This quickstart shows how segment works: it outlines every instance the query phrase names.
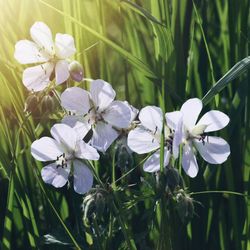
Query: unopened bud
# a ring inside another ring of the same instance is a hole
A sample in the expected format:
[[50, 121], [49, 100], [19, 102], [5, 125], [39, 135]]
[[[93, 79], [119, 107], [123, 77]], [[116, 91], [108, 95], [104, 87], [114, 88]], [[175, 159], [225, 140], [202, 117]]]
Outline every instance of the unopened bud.
[[176, 195], [177, 207], [176, 206], [178, 214], [181, 220], [184, 224], [187, 224], [192, 217], [193, 217], [194, 213], [194, 209], [193, 200], [189, 195], [185, 194], [183, 190], [182, 191], [180, 190], [181, 192]]
[[82, 81], [83, 77], [83, 68], [81, 64], [77, 61], [72, 61], [69, 65], [69, 70], [70, 76], [72, 79], [73, 80], [78, 82]]
[[118, 140], [116, 142], [115, 149], [116, 153], [117, 165], [122, 171], [127, 171], [129, 167], [133, 165], [133, 161], [132, 152], [128, 146], [127, 143], [127, 138], [124, 136], [123, 136]]
[[82, 207], [83, 214], [83, 218], [84, 222], [92, 223], [91, 222], [91, 218], [96, 217], [96, 218], [100, 218], [103, 214], [104, 213], [108, 200], [107, 202], [108, 197], [106, 192], [105, 191], [100, 189], [98, 185], [97, 187], [90, 190], [83, 200]]
[[96, 195], [95, 199], [96, 205], [96, 214], [98, 215], [102, 215], [104, 211], [105, 207], [105, 199], [104, 195], [100, 192], [99, 191]]
[[39, 101], [39, 99], [37, 95], [35, 94], [30, 94], [32, 95], [28, 96], [25, 102], [24, 112], [31, 112], [31, 113], [35, 111], [37, 108]]
[[45, 95], [42, 99], [41, 103], [42, 111], [45, 113], [51, 113], [55, 111], [56, 107], [56, 103], [55, 98], [53, 92], [52, 92], [47, 95]]
[[179, 173], [178, 170], [172, 167], [168, 167], [170, 168], [167, 168], [166, 173], [166, 183], [168, 188], [173, 192], [175, 189], [175, 188], [179, 187], [183, 187], [183, 182], [182, 178]]

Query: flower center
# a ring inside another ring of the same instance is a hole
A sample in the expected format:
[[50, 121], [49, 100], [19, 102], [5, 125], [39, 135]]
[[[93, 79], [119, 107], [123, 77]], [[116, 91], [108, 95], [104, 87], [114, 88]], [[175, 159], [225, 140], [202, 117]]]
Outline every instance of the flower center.
[[205, 142], [209, 142], [209, 138], [207, 134], [203, 132], [199, 134], [197, 133], [192, 133], [188, 130], [184, 131], [186, 132], [186, 141], [190, 141], [189, 140], [191, 141], [195, 139], [196, 139], [202, 142], [203, 145], [205, 145]]
[[172, 144], [173, 146], [173, 140], [174, 134], [172, 133], [170, 133], [166, 139], [165, 137], [164, 146], [167, 147], [167, 148], [172, 154], [172, 148], [173, 148]]
[[102, 113], [100, 112], [98, 112], [99, 107], [97, 105], [96, 109], [93, 105], [89, 110], [88, 113], [84, 115], [85, 119], [87, 119], [88, 124], [92, 125], [91, 126], [96, 124], [99, 121], [103, 120]]
[[39, 48], [37, 56], [38, 58], [43, 57], [47, 58], [48, 62], [57, 63], [55, 62], [59, 59], [56, 56], [56, 54], [54, 46], [51, 46], [51, 52], [47, 51], [44, 46], [43, 46]]
[[59, 156], [57, 156], [57, 158], [56, 162], [57, 168], [60, 167], [64, 168], [65, 167], [66, 169], [67, 165], [67, 161], [68, 161], [66, 157], [65, 153], [64, 153]]

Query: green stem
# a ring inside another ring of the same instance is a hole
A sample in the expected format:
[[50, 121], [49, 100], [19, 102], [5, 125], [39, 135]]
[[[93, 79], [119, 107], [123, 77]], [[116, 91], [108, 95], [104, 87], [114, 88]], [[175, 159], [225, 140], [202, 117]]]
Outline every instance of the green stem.
[[115, 189], [116, 189], [116, 182], [115, 167], [115, 157], [116, 153], [115, 148], [113, 153], [112, 160], [112, 188]]
[[195, 195], [206, 194], [224, 194], [235, 195], [244, 197], [249, 198], [250, 198], [250, 196], [242, 193], [231, 191], [226, 191], [228, 190], [222, 191], [224, 190], [220, 190], [218, 191], [206, 191], [194, 192], [190, 193], [191, 196]]
[[[169, 215], [168, 213], [170, 212], [167, 207], [166, 198], [167, 197], [163, 196], [160, 201], [160, 218], [161, 218], [160, 222], [159, 233], [160, 235], [159, 240], [157, 246], [157, 250], [172, 250], [171, 233], [170, 229], [171, 227]], [[170, 216], [172, 216], [171, 214]]]
[[[119, 199], [115, 193], [113, 194], [114, 200], [112, 204], [112, 207], [115, 214], [116, 215], [125, 239], [126, 240], [128, 249], [132, 250], [136, 250], [137, 248], [130, 231], [125, 219], [124, 218], [122, 212], [121, 214], [122, 207]], [[116, 202], [118, 206], [118, 209], [115, 203]]]
[[113, 230], [114, 218], [112, 213], [110, 213], [109, 225], [108, 236], [107, 242], [106, 244], [106, 248], [104, 249], [110, 249], [113, 247], [110, 245], [112, 241]]
[[98, 224], [96, 220], [96, 216], [94, 216], [93, 220], [94, 224], [94, 228], [97, 235], [97, 242], [96, 240], [97, 244], [97, 248], [100, 250], [102, 249], [101, 244], [100, 246], [100, 242], [102, 242], [102, 238], [101, 238], [99, 229]]

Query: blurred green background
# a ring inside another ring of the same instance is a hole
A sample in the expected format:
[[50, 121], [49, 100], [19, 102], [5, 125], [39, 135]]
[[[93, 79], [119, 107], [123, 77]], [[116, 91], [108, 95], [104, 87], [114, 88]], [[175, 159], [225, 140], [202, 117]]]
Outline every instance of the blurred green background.
[[[133, 1], [105, 0], [12, 0], [6, 1], [0, 0], [0, 32], [1, 36], [0, 57], [0, 237], [3, 249], [48, 249], [40, 244], [41, 236], [55, 230], [61, 223], [55, 213], [68, 225], [72, 226], [75, 222], [72, 205], [65, 190], [58, 191], [39, 182], [39, 170], [42, 165], [34, 161], [30, 154], [30, 145], [32, 141], [44, 134], [48, 134], [49, 129], [57, 117], [40, 123], [38, 118], [26, 118], [23, 109], [28, 93], [22, 83], [22, 71], [26, 66], [19, 65], [13, 57], [15, 43], [22, 39], [30, 39], [29, 29], [35, 21], [43, 21], [50, 27], [53, 33], [68, 33], [74, 37], [77, 50], [74, 58], [83, 64], [86, 78], [101, 78], [111, 83], [120, 99], [129, 101], [133, 106], [140, 108], [146, 105], [161, 105], [159, 90], [164, 84], [165, 92], [165, 108], [167, 112], [179, 108], [186, 99], [193, 97], [202, 98], [218, 79], [222, 77], [234, 64], [249, 55], [250, 29], [250, 0], [220, 0], [216, 1], [202, 0], [198, 1], [186, 0], [137, 0]], [[250, 100], [249, 73], [245, 73], [231, 83], [204, 108], [216, 108], [228, 114], [231, 119], [230, 125], [219, 134], [229, 142], [231, 149], [231, 155], [226, 163], [219, 166], [208, 165], [198, 157], [200, 169], [198, 176], [194, 179], [185, 177], [185, 182], [190, 192], [228, 190], [250, 195]], [[192, 196], [199, 202], [195, 204], [195, 216], [187, 226], [180, 224], [175, 232], [179, 237], [179, 249], [223, 249], [246, 250], [250, 249], [250, 202], [246, 197], [220, 193], [207, 193]], [[138, 214], [142, 207], [149, 207], [147, 201], [141, 201], [130, 209], [129, 221], [137, 227], [131, 227], [138, 249], [154, 249], [157, 239], [145, 232], [145, 235], [137, 235], [137, 231], [143, 231], [139, 224], [148, 229], [150, 221]], [[123, 237], [114, 235], [110, 239], [121, 243], [111, 244], [109, 249], [128, 249], [122, 246]], [[100, 166], [109, 175], [109, 160], [107, 155]], [[89, 239], [85, 249], [99, 249]], [[138, 181], [138, 177], [132, 177], [131, 183]], [[144, 175], [140, 170], [133, 174]], [[127, 193], [126, 198], [132, 197], [132, 193]], [[82, 82], [81, 87], [87, 87]]]

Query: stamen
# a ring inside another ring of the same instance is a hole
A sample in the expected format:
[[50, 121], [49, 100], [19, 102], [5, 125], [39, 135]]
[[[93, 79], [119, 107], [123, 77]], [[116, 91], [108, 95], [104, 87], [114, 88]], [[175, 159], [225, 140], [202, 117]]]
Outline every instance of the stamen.
[[157, 125], [155, 128], [155, 130], [153, 134], [155, 135], [158, 129]]
[[59, 157], [58, 155], [57, 158], [56, 162], [57, 166], [56, 165], [57, 168], [62, 167], [62, 168], [67, 167], [67, 159], [65, 158], [66, 156], [64, 152], [63, 155], [62, 153]]
[[198, 139], [200, 141], [202, 141], [202, 144], [205, 145], [205, 140], [207, 137], [207, 143], [209, 143], [209, 141], [208, 136], [204, 133], [203, 135], [202, 133]]
[[40, 65], [42, 69], [42, 71], [43, 69], [46, 76], [46, 69], [42, 66], [44, 65]]
[[168, 136], [169, 137], [165, 139], [164, 146], [166, 146], [168, 150], [172, 153], [173, 141], [173, 134], [171, 134]]
[[90, 112], [94, 107], [91, 107], [88, 111], [89, 114]]

